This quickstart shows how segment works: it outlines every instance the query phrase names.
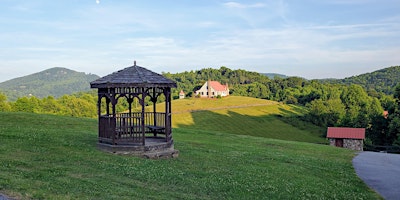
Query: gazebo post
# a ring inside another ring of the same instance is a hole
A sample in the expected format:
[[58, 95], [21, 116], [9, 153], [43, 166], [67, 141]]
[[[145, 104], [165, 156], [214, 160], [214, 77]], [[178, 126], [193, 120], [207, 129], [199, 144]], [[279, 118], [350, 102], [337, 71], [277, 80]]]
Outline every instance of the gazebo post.
[[146, 95], [145, 88], [142, 88], [142, 96], [141, 103], [142, 107], [141, 118], [141, 123], [142, 139], [142, 144], [145, 145], [145, 99]]
[[156, 109], [157, 96], [156, 95], [156, 88], [154, 87], [152, 88], [153, 92], [153, 95], [151, 101], [152, 99], [153, 105], [153, 120], [154, 126], [157, 126], [157, 122]]
[[165, 123], [166, 141], [168, 142], [170, 140], [171, 128], [171, 95], [170, 88], [164, 88], [165, 102]]
[[117, 138], [116, 131], [116, 109], [117, 99], [115, 97], [115, 90], [113, 87], [111, 90], [111, 97], [112, 111], [112, 115], [110, 123], [110, 127], [111, 131], [113, 144], [116, 144], [116, 136]]

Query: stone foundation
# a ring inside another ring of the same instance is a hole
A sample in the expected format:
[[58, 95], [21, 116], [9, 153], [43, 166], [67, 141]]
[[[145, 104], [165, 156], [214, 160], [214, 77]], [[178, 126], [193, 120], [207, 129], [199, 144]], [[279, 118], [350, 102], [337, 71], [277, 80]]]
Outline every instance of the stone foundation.
[[153, 159], [166, 158], [176, 158], [179, 154], [178, 150], [174, 149], [174, 144], [172, 139], [170, 142], [160, 141], [161, 140], [146, 139], [145, 145], [132, 144], [126, 145], [114, 145], [103, 143], [98, 143], [98, 148], [103, 151], [116, 154], [131, 155], [140, 157]]

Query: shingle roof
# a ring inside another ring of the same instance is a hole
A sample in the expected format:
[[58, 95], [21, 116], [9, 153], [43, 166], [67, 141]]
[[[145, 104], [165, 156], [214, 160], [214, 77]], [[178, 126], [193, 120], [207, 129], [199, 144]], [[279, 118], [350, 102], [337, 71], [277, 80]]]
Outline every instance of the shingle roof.
[[90, 83], [92, 88], [102, 88], [123, 87], [176, 87], [176, 82], [166, 78], [159, 74], [151, 71], [145, 68], [139, 66], [135, 65], [113, 73], [98, 79]]
[[217, 91], [226, 91], [227, 89], [226, 85], [223, 85], [221, 84], [217, 81], [210, 81], [210, 84], [213, 89]]
[[327, 134], [327, 138], [335, 138], [354, 139], [364, 139], [365, 137], [365, 128], [356, 128], [338, 127], [328, 127]]

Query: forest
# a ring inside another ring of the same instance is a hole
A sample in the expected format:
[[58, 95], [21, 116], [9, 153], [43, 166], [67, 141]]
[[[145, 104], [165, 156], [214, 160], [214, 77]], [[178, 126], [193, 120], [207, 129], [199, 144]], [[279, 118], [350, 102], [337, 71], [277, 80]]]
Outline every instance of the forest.
[[[289, 77], [285, 78], [279, 77], [270, 78], [262, 74], [239, 69], [235, 71], [223, 66], [218, 69], [209, 68], [173, 74], [169, 73], [163, 73], [164, 76], [177, 82], [177, 88], [173, 88], [173, 95], [176, 99], [180, 90], [185, 91], [188, 98], [194, 98], [194, 92], [208, 80], [215, 80], [229, 85], [231, 95], [242, 96], [247, 96], [303, 106], [308, 109], [308, 113], [297, 119], [310, 122], [321, 127], [337, 126], [348, 127], [362, 127], [367, 129], [367, 135], [366, 144], [377, 145], [400, 145], [400, 85], [393, 74], [398, 73], [400, 66], [395, 66], [371, 73], [339, 80], [308, 80], [298, 77]], [[20, 97], [14, 101], [9, 101], [6, 94], [0, 92], [0, 111], [17, 111], [65, 115], [79, 117], [96, 117], [97, 94], [95, 90], [88, 92], [81, 92], [69, 95], [64, 95], [57, 98], [51, 96], [40, 98], [33, 96]], [[126, 103], [122, 102], [116, 110], [124, 111]], [[385, 110], [389, 115], [383, 115]], [[373, 81], [377, 87], [374, 87]]]

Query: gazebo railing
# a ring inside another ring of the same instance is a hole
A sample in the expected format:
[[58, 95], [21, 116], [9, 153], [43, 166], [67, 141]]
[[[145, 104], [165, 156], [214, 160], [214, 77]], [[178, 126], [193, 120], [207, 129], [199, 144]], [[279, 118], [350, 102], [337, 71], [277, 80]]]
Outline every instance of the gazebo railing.
[[134, 112], [132, 113], [119, 113], [114, 117], [110, 115], [104, 115], [100, 116], [99, 137], [99, 141], [105, 143], [115, 144], [130, 143], [143, 143], [146, 137], [168, 138], [166, 132], [165, 113], [153, 112], [144, 112], [144, 118], [142, 119], [142, 112]]

